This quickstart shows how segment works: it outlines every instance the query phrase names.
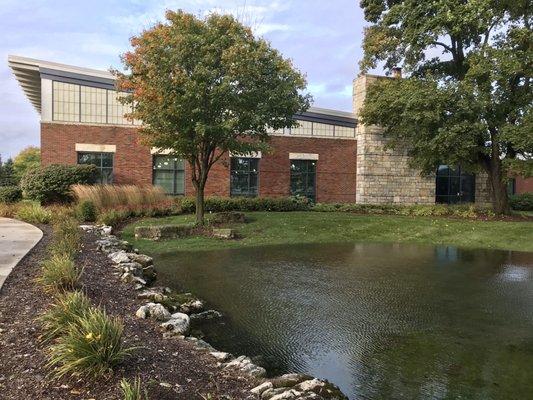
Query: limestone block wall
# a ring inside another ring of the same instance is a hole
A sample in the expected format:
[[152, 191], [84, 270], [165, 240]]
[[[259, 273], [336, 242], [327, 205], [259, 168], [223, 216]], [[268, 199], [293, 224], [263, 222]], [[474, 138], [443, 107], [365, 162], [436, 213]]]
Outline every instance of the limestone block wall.
[[[398, 203], [405, 204], [435, 204], [435, 176], [422, 176], [419, 171], [409, 167], [409, 158], [403, 151], [385, 149], [386, 141], [382, 134], [382, 129], [376, 126], [365, 126], [359, 123], [356, 131], [357, 147], [357, 176], [356, 199], [357, 203], [368, 204]], [[358, 116], [364, 101], [368, 86], [378, 79], [391, 79], [389, 78], [365, 74], [358, 77], [354, 82], [354, 88], [353, 105], [354, 113]]]

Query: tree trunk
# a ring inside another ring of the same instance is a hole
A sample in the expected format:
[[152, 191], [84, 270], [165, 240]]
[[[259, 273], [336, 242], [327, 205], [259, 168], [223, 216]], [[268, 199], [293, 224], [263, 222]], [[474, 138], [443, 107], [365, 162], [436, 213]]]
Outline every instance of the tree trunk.
[[204, 191], [205, 185], [201, 183], [197, 185], [196, 190], [196, 223], [199, 225], [204, 225], [204, 212], [205, 214], [204, 205]]
[[501, 161], [498, 159], [496, 160], [492, 159], [490, 164], [490, 168], [488, 172], [491, 186], [491, 195], [493, 207], [493, 211], [497, 214], [509, 214], [510, 212], [509, 202], [507, 190], [507, 186], [503, 178], [501, 165]]

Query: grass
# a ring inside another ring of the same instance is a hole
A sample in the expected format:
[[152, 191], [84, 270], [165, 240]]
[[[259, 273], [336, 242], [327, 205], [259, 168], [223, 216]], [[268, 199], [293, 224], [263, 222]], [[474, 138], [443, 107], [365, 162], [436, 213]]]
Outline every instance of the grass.
[[466, 248], [484, 248], [527, 251], [533, 251], [533, 222], [484, 221], [431, 217], [374, 215], [360, 215], [338, 212], [321, 213], [317, 212], [252, 212], [246, 214], [250, 222], [243, 224], [236, 224], [232, 226], [244, 238], [240, 240], [227, 241], [201, 236], [157, 242], [134, 239], [134, 227], [142, 225], [173, 224], [193, 223], [194, 215], [184, 215], [159, 218], [150, 218], [141, 220], [129, 225], [124, 229], [123, 237], [144, 253], [161, 253], [175, 251], [187, 251], [210, 250], [282, 244], [358, 242], [404, 242], [426, 244], [453, 245]]
[[73, 290], [78, 286], [81, 273], [76, 266], [70, 255], [64, 254], [55, 254], [42, 262], [42, 274], [37, 278], [37, 282], [43, 286], [46, 291], [51, 292], [60, 292], [66, 290]]
[[58, 338], [56, 343], [50, 349], [49, 367], [55, 367], [55, 374], [58, 378], [66, 375], [96, 377], [109, 373], [129, 355], [132, 349], [125, 349], [123, 345], [123, 324], [120, 319], [108, 316], [105, 311], [97, 308], [91, 308], [69, 326], [66, 333]]
[[91, 306], [88, 298], [80, 291], [69, 292], [61, 293], [56, 297], [55, 301], [52, 305], [43, 315], [39, 317], [44, 332], [42, 337], [43, 341], [47, 342], [58, 337], [67, 332], [70, 325], [75, 323], [88, 312]]
[[126, 379], [121, 379], [120, 385], [123, 395], [124, 400], [148, 400], [147, 390], [142, 390], [141, 379], [139, 378], [135, 378], [132, 384]]

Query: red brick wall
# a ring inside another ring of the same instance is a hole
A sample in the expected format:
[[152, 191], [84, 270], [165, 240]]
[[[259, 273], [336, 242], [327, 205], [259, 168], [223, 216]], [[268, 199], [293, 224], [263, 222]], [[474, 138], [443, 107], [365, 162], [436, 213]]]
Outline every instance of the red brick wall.
[[[274, 136], [270, 143], [272, 151], [265, 153], [259, 163], [259, 195], [266, 197], [288, 196], [290, 192], [290, 166], [289, 153], [316, 153], [320, 155], [317, 164], [317, 202], [355, 202], [356, 184], [356, 142], [351, 140], [286, 137]], [[116, 144], [116, 151], [114, 159], [114, 184], [136, 184], [143, 185], [152, 183], [152, 159], [149, 148], [139, 143], [136, 127], [99, 126], [41, 123], [41, 153], [43, 165], [54, 163], [76, 164], [77, 158], [74, 143], [105, 144]], [[206, 188], [206, 195], [230, 196], [230, 163], [227, 153], [212, 167]], [[191, 182], [190, 169], [186, 167], [186, 195], [193, 195], [194, 189]]]
[[517, 194], [525, 193], [528, 192], [533, 193], [533, 178], [528, 178], [516, 177], [515, 180], [515, 190]]

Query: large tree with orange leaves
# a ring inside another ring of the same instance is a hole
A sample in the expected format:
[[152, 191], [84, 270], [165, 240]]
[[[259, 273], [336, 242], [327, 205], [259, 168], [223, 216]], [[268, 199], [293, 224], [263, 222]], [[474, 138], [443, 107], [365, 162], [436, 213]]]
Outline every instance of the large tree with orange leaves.
[[277, 129], [294, 126], [293, 115], [308, 108], [310, 99], [301, 93], [306, 86], [305, 78], [265, 40], [254, 37], [253, 32], [231, 16], [213, 14], [203, 19], [181, 11], [167, 11], [166, 22], [158, 24], [131, 39], [132, 49], [121, 57], [127, 73], [116, 72], [119, 89], [130, 92], [122, 101], [134, 105], [131, 117], [142, 121], [141, 134], [145, 143], [154, 147], [166, 149], [188, 161], [196, 194], [196, 221], [203, 225], [204, 209], [204, 191], [210, 168], [227, 151], [240, 154], [266, 149], [268, 140], [267, 128]]

